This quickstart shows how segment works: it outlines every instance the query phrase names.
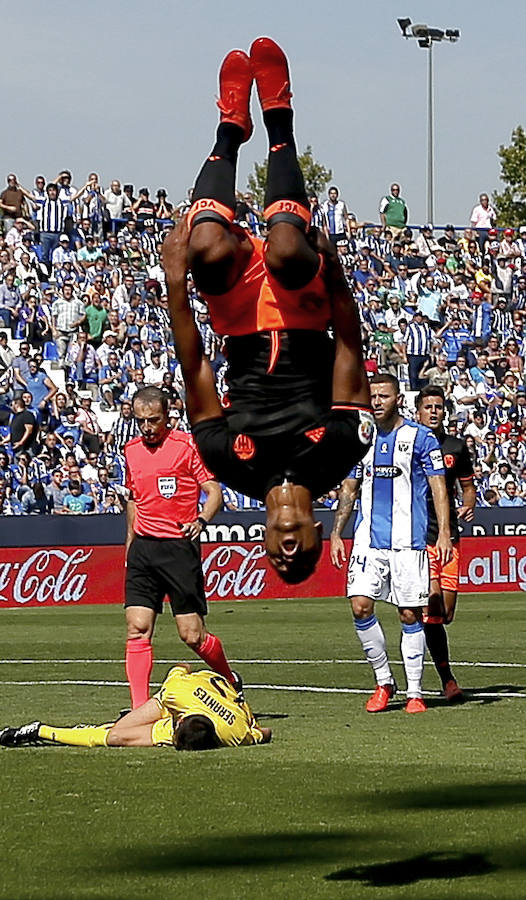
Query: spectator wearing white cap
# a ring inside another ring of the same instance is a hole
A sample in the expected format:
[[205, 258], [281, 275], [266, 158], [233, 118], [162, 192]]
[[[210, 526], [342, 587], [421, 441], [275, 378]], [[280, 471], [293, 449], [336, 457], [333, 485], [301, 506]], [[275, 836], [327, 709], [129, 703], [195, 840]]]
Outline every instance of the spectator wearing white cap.
[[77, 255], [75, 251], [70, 249], [70, 241], [68, 236], [64, 231], [59, 238], [59, 245], [53, 251], [51, 260], [54, 270], [61, 267], [64, 262], [70, 262], [75, 265], [77, 261]]
[[95, 412], [91, 409], [92, 399], [90, 391], [79, 391], [81, 406], [76, 415], [76, 423], [79, 424], [82, 431], [82, 445], [90, 454], [99, 453], [102, 445], [102, 431]]
[[97, 357], [100, 367], [108, 365], [108, 357], [111, 352], [115, 352], [120, 357], [117, 340], [117, 336], [112, 330], [106, 330], [102, 336], [102, 342], [96, 352]]
[[20, 217], [15, 219], [12, 226], [7, 233], [5, 237], [6, 245], [12, 256], [14, 255], [14, 251], [22, 246], [23, 234], [28, 231], [29, 227], [28, 222], [22, 217]]

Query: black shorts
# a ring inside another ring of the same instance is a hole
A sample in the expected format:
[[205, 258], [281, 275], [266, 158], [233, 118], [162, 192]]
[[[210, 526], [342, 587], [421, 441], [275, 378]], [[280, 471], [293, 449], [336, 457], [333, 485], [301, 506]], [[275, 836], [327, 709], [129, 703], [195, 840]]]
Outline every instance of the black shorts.
[[287, 434], [300, 434], [318, 422], [321, 416], [328, 414], [331, 406], [334, 356], [334, 341], [324, 332], [295, 329], [281, 332], [267, 332], [226, 338], [226, 355], [228, 363], [226, 378], [229, 405], [225, 411], [232, 431], [249, 434], [255, 437], [266, 437]]
[[207, 614], [207, 606], [205, 596], [199, 543], [183, 538], [161, 538], [136, 536], [129, 548], [126, 571], [125, 592], [125, 608], [139, 606], [154, 610], [157, 614], [162, 613], [164, 596], [168, 595], [173, 615], [196, 613], [203, 617]]

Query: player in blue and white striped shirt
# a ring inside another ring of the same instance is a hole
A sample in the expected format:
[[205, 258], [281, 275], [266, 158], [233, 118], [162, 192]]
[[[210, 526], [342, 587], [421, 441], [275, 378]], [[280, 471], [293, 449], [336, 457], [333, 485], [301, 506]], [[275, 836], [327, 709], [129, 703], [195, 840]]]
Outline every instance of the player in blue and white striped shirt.
[[374, 601], [381, 599], [397, 605], [402, 627], [401, 648], [407, 682], [407, 713], [421, 712], [426, 709], [421, 690], [425, 650], [422, 609], [427, 603], [429, 588], [429, 572], [426, 543], [428, 521], [427, 504], [427, 484], [431, 488], [439, 529], [437, 550], [443, 563], [447, 562], [452, 554], [449, 525], [449, 508], [442, 455], [438, 441], [430, 430], [404, 418], [399, 414], [400, 393], [398, 380], [390, 374], [377, 374], [371, 380], [371, 398], [376, 431], [372, 446], [361, 463], [344, 482], [331, 536], [331, 559], [340, 568], [345, 557], [341, 534], [361, 485], [361, 511], [357, 525], [348, 574], [348, 589], [357, 635], [376, 677], [377, 689], [365, 706], [369, 712], [383, 711], [397, 688], [389, 665], [384, 634], [374, 612]]

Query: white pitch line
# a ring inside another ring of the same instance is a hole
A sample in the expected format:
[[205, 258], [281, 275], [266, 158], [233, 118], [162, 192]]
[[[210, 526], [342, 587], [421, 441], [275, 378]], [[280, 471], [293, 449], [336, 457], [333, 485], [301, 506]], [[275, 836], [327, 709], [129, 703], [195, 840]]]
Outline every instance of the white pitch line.
[[[231, 663], [249, 665], [253, 664], [270, 665], [277, 664], [300, 665], [322, 665], [337, 664], [370, 665], [366, 659], [272, 659], [268, 658], [252, 659], [230, 658]], [[76, 663], [85, 665], [102, 664], [119, 664], [124, 665], [124, 659], [66, 659], [0, 659], [0, 665], [34, 665], [38, 664], [55, 665], [67, 665]], [[453, 667], [482, 668], [526, 668], [526, 663], [502, 662], [462, 661], [450, 662]], [[182, 662], [189, 662], [189, 660], [155, 659], [154, 662], [158, 664], [176, 665]], [[390, 664], [400, 666], [404, 663], [399, 660], [390, 660]], [[428, 660], [427, 665], [432, 665]]]
[[[262, 684], [245, 684], [244, 688], [252, 690], [266, 690], [290, 692], [336, 694], [352, 694], [365, 695], [370, 694], [370, 689], [361, 689], [313, 686]], [[56, 680], [48, 681], [5, 681], [0, 684], [15, 686], [57, 686], [72, 685], [95, 686], [128, 687], [128, 682], [118, 681]], [[511, 698], [526, 699], [526, 693], [498, 692], [479, 692], [473, 692], [474, 699], [483, 698]], [[423, 691], [424, 696], [442, 696], [439, 691]], [[158, 687], [161, 683], [153, 682], [151, 687]], [[405, 695], [406, 691], [400, 690], [396, 694]], [[467, 691], [468, 697], [471, 692]]]

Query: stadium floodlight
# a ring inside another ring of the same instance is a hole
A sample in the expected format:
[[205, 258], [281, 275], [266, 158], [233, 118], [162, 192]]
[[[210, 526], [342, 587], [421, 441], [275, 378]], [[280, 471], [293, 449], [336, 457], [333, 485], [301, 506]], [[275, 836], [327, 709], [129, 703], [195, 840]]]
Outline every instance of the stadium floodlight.
[[429, 27], [425, 24], [418, 24], [416, 25], [412, 25], [411, 29], [411, 33], [412, 37], [416, 38], [429, 37]]
[[407, 37], [406, 32], [408, 28], [411, 24], [411, 19], [407, 18], [399, 18], [397, 21], [400, 28], [404, 37]]
[[442, 41], [444, 39], [445, 33], [442, 29], [430, 28], [428, 31], [429, 36], [433, 41], [438, 42]]
[[451, 43], [457, 42], [460, 37], [460, 29], [442, 29], [431, 27], [425, 24], [412, 24], [411, 19], [407, 18], [397, 18], [398, 24], [405, 39], [416, 39], [419, 47], [429, 50], [428, 63], [428, 155], [427, 178], [427, 221], [432, 224], [434, 220], [434, 178], [433, 115], [433, 62], [432, 53], [433, 43], [440, 43], [445, 40]]

